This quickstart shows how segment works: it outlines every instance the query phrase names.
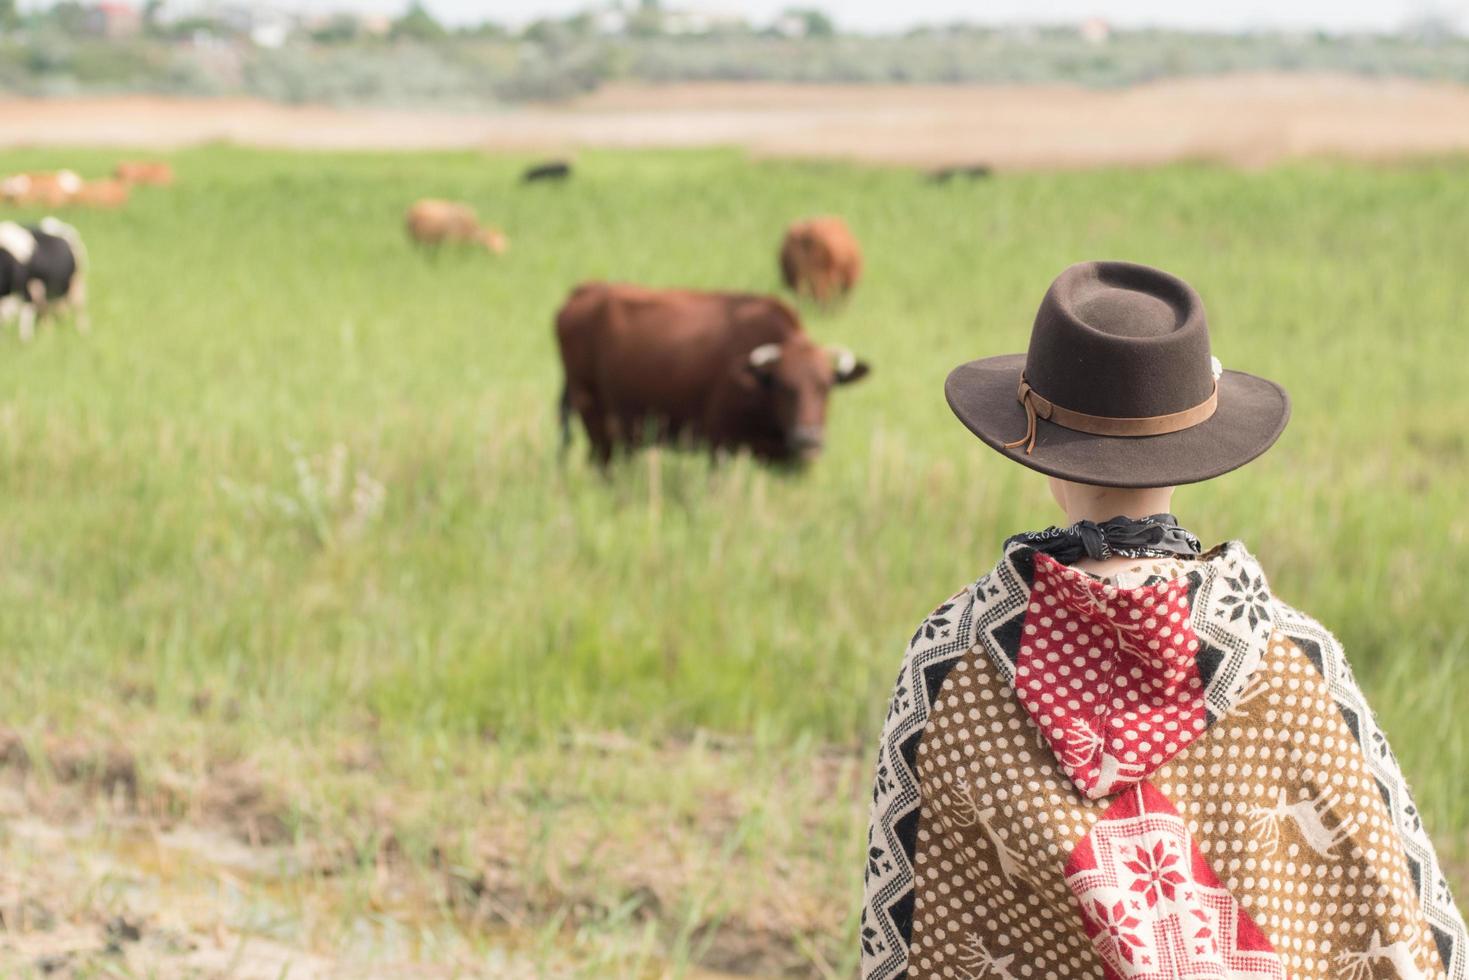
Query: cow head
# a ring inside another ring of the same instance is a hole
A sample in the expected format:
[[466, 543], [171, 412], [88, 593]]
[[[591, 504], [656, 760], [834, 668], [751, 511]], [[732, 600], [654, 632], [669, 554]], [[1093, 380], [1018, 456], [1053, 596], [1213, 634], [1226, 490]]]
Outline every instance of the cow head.
[[487, 228], [478, 231], [476, 236], [480, 245], [490, 252], [497, 255], [503, 254], [508, 246], [508, 239], [503, 233], [495, 229]]
[[828, 396], [833, 386], [857, 381], [869, 373], [869, 366], [845, 348], [819, 346], [801, 333], [781, 342], [761, 345], [749, 353], [746, 368], [761, 390], [769, 417], [783, 437], [786, 450], [793, 459], [810, 460], [819, 454], [823, 445]]

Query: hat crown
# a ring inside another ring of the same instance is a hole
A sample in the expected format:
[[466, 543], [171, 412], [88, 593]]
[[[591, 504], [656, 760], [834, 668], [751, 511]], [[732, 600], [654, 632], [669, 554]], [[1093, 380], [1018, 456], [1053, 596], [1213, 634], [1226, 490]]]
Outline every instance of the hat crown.
[[1111, 418], [1143, 418], [1183, 412], [1207, 400], [1215, 388], [1209, 339], [1202, 299], [1185, 281], [1155, 268], [1126, 262], [1099, 261], [1074, 264], [1055, 279], [1041, 303], [1035, 319], [1025, 366], [1025, 378], [1038, 394], [1070, 411]]

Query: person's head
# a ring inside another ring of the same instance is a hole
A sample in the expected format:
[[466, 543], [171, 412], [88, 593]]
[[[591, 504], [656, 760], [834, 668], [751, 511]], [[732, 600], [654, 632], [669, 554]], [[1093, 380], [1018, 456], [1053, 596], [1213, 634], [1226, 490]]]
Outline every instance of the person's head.
[[958, 366], [948, 377], [944, 391], [954, 413], [981, 440], [1014, 461], [1052, 477], [1052, 495], [1073, 520], [1167, 513], [1173, 487], [1214, 478], [1250, 461], [1271, 447], [1289, 419], [1289, 397], [1276, 383], [1237, 371], [1224, 371], [1212, 352], [1202, 300], [1187, 282], [1160, 270], [1125, 262], [1085, 262], [1070, 267], [1054, 280], [1038, 308], [1027, 353], [984, 358]]

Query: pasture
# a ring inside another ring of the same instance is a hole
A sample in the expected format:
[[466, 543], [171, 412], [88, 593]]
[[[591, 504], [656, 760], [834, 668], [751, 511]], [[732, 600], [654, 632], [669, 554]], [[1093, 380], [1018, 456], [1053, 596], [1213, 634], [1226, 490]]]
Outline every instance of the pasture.
[[[903, 644], [928, 609], [990, 567], [1006, 534], [1058, 520], [1041, 479], [987, 451], [951, 418], [940, 391], [947, 370], [965, 358], [1023, 349], [1036, 304], [1055, 272], [1084, 257], [1160, 264], [1199, 288], [1223, 365], [1277, 378], [1295, 397], [1294, 419], [1276, 449], [1247, 469], [1176, 495], [1176, 512], [1208, 542], [1241, 537], [1261, 559], [1277, 594], [1321, 619], [1343, 639], [1461, 893], [1469, 889], [1468, 623], [1462, 592], [1469, 575], [1469, 275], [1469, 160], [1383, 166], [1307, 161], [1250, 174], [1208, 165], [1018, 174], [934, 187], [911, 171], [808, 162], [752, 162], [736, 151], [584, 152], [565, 186], [518, 185], [527, 157], [455, 153], [281, 153], [215, 146], [172, 154], [177, 186], [142, 189], [118, 212], [69, 212], [91, 250], [92, 334], [53, 325], [28, 346], [0, 336], [0, 611], [8, 675], [0, 691], [9, 853], [27, 813], [80, 828], [104, 852], [162, 827], [205, 826], [271, 857], [268, 872], [231, 879], [245, 900], [216, 912], [231, 936], [264, 936], [301, 954], [486, 972], [520, 956], [544, 973], [645, 974], [693, 968], [838, 977], [852, 974], [871, 755]], [[832, 394], [826, 455], [801, 475], [660, 451], [596, 473], [579, 430], [566, 463], [559, 462], [552, 314], [572, 284], [591, 278], [776, 292], [779, 234], [795, 216], [841, 213], [864, 246], [866, 275], [843, 310], [802, 309], [809, 333], [850, 346], [873, 365], [872, 377]], [[510, 237], [508, 254], [414, 252], [401, 227], [405, 206], [422, 196], [464, 199]], [[85, 923], [142, 900], [168, 872], [154, 868], [136, 889], [78, 887], [53, 910]], [[89, 176], [134, 153], [35, 150], [0, 153], [0, 172], [69, 166]]]

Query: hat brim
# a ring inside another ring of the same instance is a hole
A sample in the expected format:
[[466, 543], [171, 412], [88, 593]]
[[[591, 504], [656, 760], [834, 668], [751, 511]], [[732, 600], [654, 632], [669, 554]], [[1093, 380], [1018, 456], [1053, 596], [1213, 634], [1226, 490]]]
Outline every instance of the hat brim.
[[1027, 456], [1024, 445], [1009, 450], [1003, 446], [1026, 433], [1026, 412], [1016, 395], [1026, 356], [1018, 354], [979, 359], [960, 365], [949, 374], [945, 384], [946, 400], [954, 413], [981, 441], [1019, 464], [1042, 473], [1078, 483], [1124, 488], [1144, 488], [1182, 485], [1211, 479], [1244, 465], [1271, 448], [1291, 416], [1288, 394], [1275, 382], [1242, 372], [1225, 371], [1218, 381], [1217, 411], [1203, 423], [1177, 432], [1145, 437], [1107, 437], [1072, 430], [1038, 419], [1034, 451]]

